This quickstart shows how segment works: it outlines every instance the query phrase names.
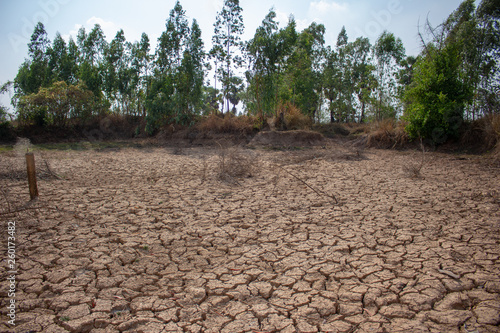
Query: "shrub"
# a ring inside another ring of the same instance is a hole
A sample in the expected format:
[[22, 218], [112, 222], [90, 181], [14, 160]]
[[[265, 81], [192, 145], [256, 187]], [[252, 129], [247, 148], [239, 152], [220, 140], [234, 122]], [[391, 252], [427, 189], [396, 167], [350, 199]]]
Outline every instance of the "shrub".
[[222, 116], [214, 115], [210, 115], [201, 120], [197, 125], [197, 129], [202, 132], [209, 133], [244, 134], [242, 135], [251, 134], [255, 128], [256, 120], [254, 117], [244, 116], [235, 116], [229, 113]]
[[56, 82], [51, 86], [47, 88], [40, 88], [38, 93], [21, 97], [18, 104], [19, 120], [22, 125], [29, 125], [33, 124], [41, 126], [50, 125], [65, 127], [68, 123], [68, 119], [77, 119], [85, 121], [90, 118], [94, 110], [98, 106], [95, 102], [93, 93], [82, 84], [76, 85], [68, 85], [65, 81]]
[[312, 125], [312, 121], [310, 117], [304, 114], [293, 104], [289, 102], [284, 103], [286, 104], [280, 104], [278, 107], [278, 117], [274, 117], [274, 122], [275, 128], [282, 130], [292, 130], [309, 129]]
[[456, 138], [459, 133], [459, 129], [462, 123], [465, 104], [471, 99], [471, 87], [466, 85], [462, 79], [460, 69], [461, 60], [456, 45], [449, 45], [442, 49], [429, 46], [425, 57], [420, 58], [415, 65], [414, 78], [405, 95], [405, 101], [409, 106], [405, 113], [405, 119], [408, 123], [406, 129], [411, 138], [421, 137], [425, 139], [429, 139], [438, 144], [443, 143], [449, 138]]
[[405, 130], [405, 123], [394, 119], [386, 119], [381, 121], [373, 123], [367, 137], [367, 146], [371, 147], [386, 148], [390, 148], [401, 147], [405, 144], [409, 142], [410, 139], [408, 135]]
[[218, 153], [219, 158], [218, 169], [218, 179], [231, 182], [236, 180], [237, 178], [252, 177], [258, 168], [257, 167], [257, 159], [250, 152], [244, 151], [240, 148], [235, 147], [231, 148], [224, 148], [221, 146]]
[[461, 145], [471, 147], [475, 147], [484, 152], [495, 148], [496, 147], [500, 147], [500, 114], [493, 114], [481, 118], [466, 124], [462, 127], [462, 131], [460, 141]]

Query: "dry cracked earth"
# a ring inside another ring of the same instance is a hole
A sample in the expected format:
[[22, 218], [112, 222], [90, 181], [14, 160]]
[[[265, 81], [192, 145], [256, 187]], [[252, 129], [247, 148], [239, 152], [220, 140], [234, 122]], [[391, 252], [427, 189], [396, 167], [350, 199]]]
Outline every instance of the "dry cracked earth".
[[[500, 172], [476, 161], [437, 153], [427, 153], [420, 177], [408, 173], [408, 165], [420, 159], [418, 153], [375, 150], [352, 152], [344, 146], [333, 144], [325, 149], [286, 151], [238, 149], [254, 167], [246, 178], [221, 174], [221, 149], [208, 148], [157, 148], [36, 152], [38, 166], [46, 159], [53, 173], [61, 177], [43, 177], [38, 180], [40, 198], [28, 204], [27, 180], [4, 177], [0, 180], [5, 195], [0, 198], [0, 217], [3, 223], [1, 253], [6, 254], [6, 221], [16, 221], [17, 284], [16, 289], [16, 326], [7, 325], [7, 272], [1, 271], [2, 318], [0, 332], [387, 332], [500, 332]], [[13, 153], [3, 153], [0, 157], [4, 164], [19, 158]]]

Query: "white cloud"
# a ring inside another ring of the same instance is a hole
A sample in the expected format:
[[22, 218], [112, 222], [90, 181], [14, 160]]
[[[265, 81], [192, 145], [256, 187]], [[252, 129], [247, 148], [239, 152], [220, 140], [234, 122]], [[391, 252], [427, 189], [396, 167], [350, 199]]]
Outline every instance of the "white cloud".
[[312, 1], [310, 5], [310, 10], [315, 13], [324, 15], [326, 14], [330, 14], [333, 12], [337, 13], [340, 12], [344, 12], [348, 10], [348, 8], [347, 4], [341, 4], [334, 1], [321, 0], [319, 1]]
[[70, 30], [68, 34], [62, 34], [62, 38], [67, 42], [69, 42], [70, 36], [72, 37], [75, 42], [76, 42], [76, 39], [78, 32], [82, 26], [81, 24], [75, 24], [74, 27], [74, 29]]
[[276, 20], [279, 24], [282, 27], [286, 26], [288, 23], [290, 15], [291, 14], [287, 13], [277, 10], [275, 10], [276, 14]]

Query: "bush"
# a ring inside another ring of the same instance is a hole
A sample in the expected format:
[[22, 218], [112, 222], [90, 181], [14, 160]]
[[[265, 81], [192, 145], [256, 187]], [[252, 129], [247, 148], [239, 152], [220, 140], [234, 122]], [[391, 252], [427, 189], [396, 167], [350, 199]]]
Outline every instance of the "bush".
[[402, 147], [411, 140], [405, 130], [406, 123], [392, 119], [386, 119], [381, 121], [373, 123], [367, 137], [367, 146], [371, 147], [384, 148], [389, 148]]
[[273, 119], [275, 128], [281, 130], [301, 130], [310, 129], [312, 125], [312, 121], [310, 117], [302, 113], [299, 108], [289, 102], [284, 103], [286, 104], [280, 104], [278, 107], [278, 117]]
[[65, 81], [56, 82], [47, 88], [41, 88], [37, 94], [31, 94], [20, 98], [18, 106], [19, 120], [22, 125], [29, 125], [34, 124], [39, 126], [52, 125], [62, 127], [68, 126], [68, 119], [76, 119], [84, 121], [90, 118], [92, 114], [98, 106], [95, 102], [93, 93], [82, 84], [76, 85], [68, 85]]
[[219, 158], [218, 167], [218, 179], [231, 182], [239, 178], [252, 177], [258, 169], [257, 164], [258, 159], [251, 152], [245, 151], [238, 147], [228, 148], [220, 147], [218, 154]]
[[429, 46], [427, 55], [416, 62], [414, 71], [415, 75], [411, 84], [405, 94], [405, 101], [409, 106], [405, 113], [405, 119], [408, 123], [405, 129], [411, 138], [421, 137], [425, 139], [430, 139], [437, 144], [444, 143], [449, 138], [458, 138], [459, 130], [462, 123], [465, 104], [471, 100], [471, 87], [466, 85], [462, 79], [460, 70], [461, 58], [455, 45], [449, 45], [441, 49]]
[[500, 147], [500, 114], [494, 114], [483, 117], [479, 119], [463, 125], [460, 141], [462, 146], [475, 147], [481, 151], [487, 151], [495, 148], [496, 147]]
[[241, 134], [245, 135], [250, 134], [254, 131], [256, 122], [256, 118], [247, 116], [235, 116], [230, 113], [223, 116], [214, 115], [210, 115], [206, 117], [199, 122], [196, 127], [200, 132], [209, 133]]

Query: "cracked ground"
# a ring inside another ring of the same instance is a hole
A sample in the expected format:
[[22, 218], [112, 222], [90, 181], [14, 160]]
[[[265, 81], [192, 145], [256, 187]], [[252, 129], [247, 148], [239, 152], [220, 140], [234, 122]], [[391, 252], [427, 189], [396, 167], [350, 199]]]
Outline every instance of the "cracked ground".
[[[47, 151], [35, 154], [39, 165], [44, 158], [56, 176], [38, 179], [39, 199], [29, 205], [26, 180], [4, 177], [0, 181], [6, 195], [0, 198], [2, 235], [6, 235], [6, 221], [16, 220], [17, 290], [16, 327], [6, 325], [7, 282], [5, 269], [1, 272], [2, 320], [0, 332], [387, 332], [500, 332], [500, 172], [474, 159], [428, 152], [420, 174], [407, 172], [419, 157], [416, 152], [374, 150], [352, 153], [343, 146], [335, 145], [322, 149], [283, 151], [239, 149], [255, 168], [245, 177], [222, 176], [221, 155], [217, 149], [130, 148], [102, 151]], [[3, 163], [19, 158], [12, 153], [2, 153]], [[6, 242], [2, 241], [0, 251], [6, 254]]]

